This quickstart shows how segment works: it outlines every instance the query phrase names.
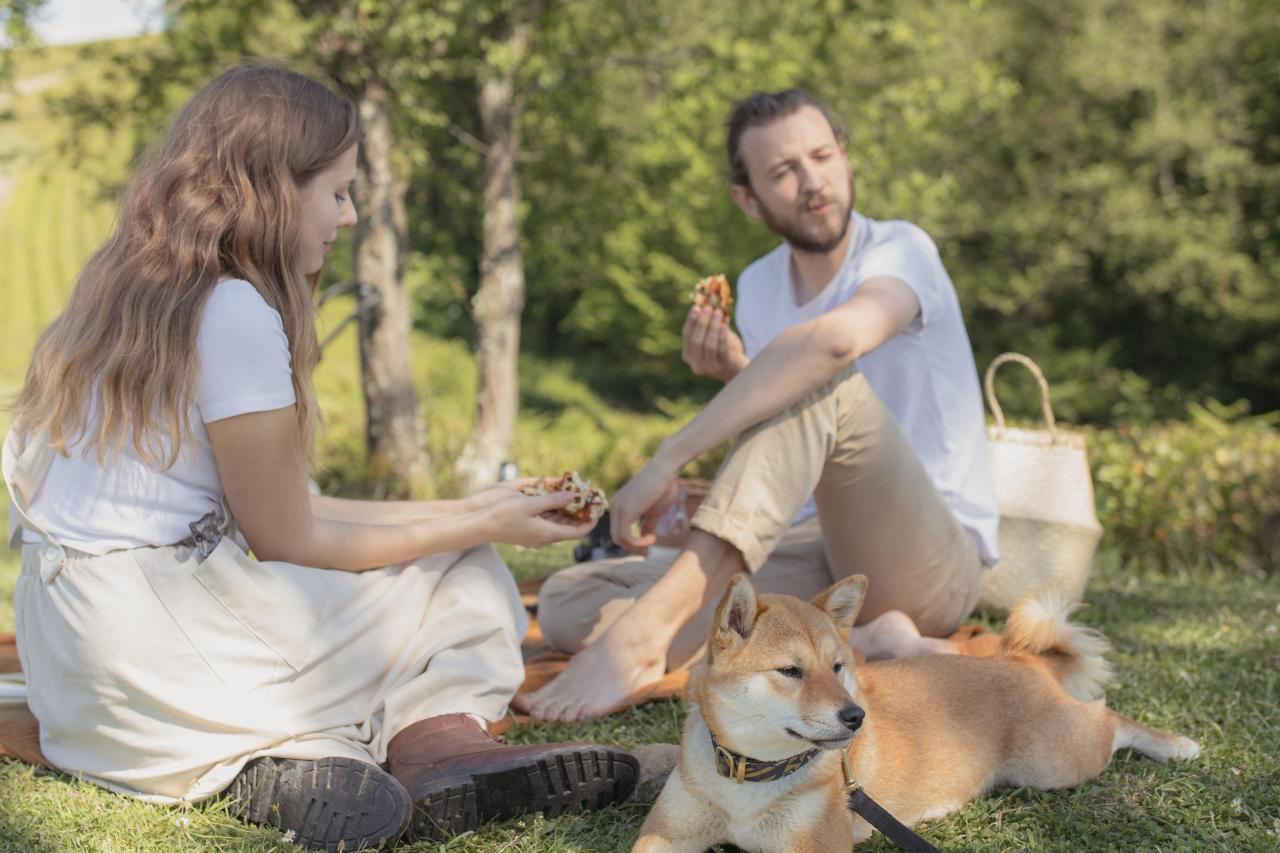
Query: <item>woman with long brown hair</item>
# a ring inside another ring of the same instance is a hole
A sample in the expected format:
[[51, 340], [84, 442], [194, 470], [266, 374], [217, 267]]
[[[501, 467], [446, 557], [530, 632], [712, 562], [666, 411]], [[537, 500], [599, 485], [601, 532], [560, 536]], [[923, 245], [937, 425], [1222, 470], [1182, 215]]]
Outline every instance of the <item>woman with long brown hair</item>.
[[583, 535], [587, 527], [552, 520], [568, 496], [530, 497], [501, 484], [459, 501], [367, 502], [308, 495], [306, 472], [317, 413], [311, 378], [318, 354], [312, 289], [337, 232], [357, 222], [351, 198], [360, 129], [354, 105], [299, 74], [255, 64], [226, 72], [195, 94], [138, 166], [122, 201], [114, 235], [85, 265], [66, 309], [40, 337], [4, 448], [4, 476], [13, 498], [11, 544], [22, 547], [22, 571], [14, 593], [19, 647], [44, 754], [57, 767], [119, 792], [158, 802], [192, 802], [227, 792], [233, 812], [255, 822], [271, 822], [316, 848], [373, 846], [409, 830], [411, 838], [438, 838], [527, 811], [603, 805], [629, 794], [636, 761], [622, 749], [576, 744], [509, 747], [489, 735], [488, 724], [501, 718], [524, 673], [519, 645], [527, 623], [514, 583], [490, 541], [535, 546]]

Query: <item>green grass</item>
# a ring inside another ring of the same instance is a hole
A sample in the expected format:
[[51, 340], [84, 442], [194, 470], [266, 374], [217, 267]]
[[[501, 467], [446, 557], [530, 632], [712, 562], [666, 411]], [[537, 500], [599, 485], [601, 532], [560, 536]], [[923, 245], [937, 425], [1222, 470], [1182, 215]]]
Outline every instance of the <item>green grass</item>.
[[[1135, 575], [1103, 554], [1089, 588], [1082, 620], [1102, 630], [1113, 641], [1116, 676], [1108, 704], [1143, 722], [1195, 737], [1205, 750], [1197, 761], [1160, 766], [1129, 752], [1120, 753], [1097, 780], [1063, 791], [1005, 790], [973, 802], [956, 815], [918, 827], [932, 843], [947, 850], [1276, 850], [1280, 843], [1280, 734], [1274, 710], [1280, 703], [1280, 581], [1201, 571]], [[0, 770], [0, 850], [186, 850], [265, 851], [288, 849], [276, 832], [241, 824], [215, 803], [183, 811], [141, 804], [60, 775], [4, 761]], [[505, 853], [544, 851], [613, 851], [630, 847], [647, 810], [635, 804], [588, 815], [567, 816], [551, 821], [533, 818], [491, 827], [444, 845], [418, 844], [400, 849]], [[624, 745], [677, 740], [683, 705], [665, 701], [584, 727], [550, 726], [519, 731], [515, 739], [525, 742], [585, 739]], [[567, 545], [540, 552], [505, 550], [517, 576], [538, 575], [568, 562]], [[861, 849], [893, 850], [878, 837]]]

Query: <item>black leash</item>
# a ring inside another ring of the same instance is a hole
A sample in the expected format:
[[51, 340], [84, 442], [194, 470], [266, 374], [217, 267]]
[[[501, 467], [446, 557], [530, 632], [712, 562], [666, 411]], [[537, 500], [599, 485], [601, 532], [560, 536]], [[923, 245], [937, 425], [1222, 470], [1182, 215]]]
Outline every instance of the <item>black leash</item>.
[[938, 849], [900, 822], [878, 804], [859, 786], [850, 792], [847, 802], [848, 808], [866, 820], [895, 844], [908, 853], [939, 853]]
[[853, 777], [850, 753], [853, 745], [852, 741], [842, 752], [842, 767], [848, 808], [863, 818], [895, 844], [908, 853], [940, 853], [940, 851], [897, 819], [872, 799]]

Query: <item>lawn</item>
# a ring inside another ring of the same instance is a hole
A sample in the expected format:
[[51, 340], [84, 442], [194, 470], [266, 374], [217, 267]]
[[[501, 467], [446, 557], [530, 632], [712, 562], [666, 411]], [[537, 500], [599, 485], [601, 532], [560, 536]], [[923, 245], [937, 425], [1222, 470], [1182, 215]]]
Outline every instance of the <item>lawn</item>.
[[[1120, 753], [1099, 779], [1065, 791], [1004, 790], [970, 804], [956, 815], [918, 827], [939, 848], [967, 850], [1275, 850], [1280, 847], [1280, 749], [1280, 581], [1202, 570], [1136, 575], [1102, 553], [1080, 618], [1111, 638], [1116, 677], [1107, 701], [1142, 722], [1195, 737], [1204, 751], [1194, 762], [1161, 766], [1128, 752]], [[295, 849], [273, 831], [248, 826], [226, 815], [217, 803], [182, 811], [133, 802], [61, 775], [0, 761], [0, 850], [168, 851], [179, 850], [266, 851]], [[611, 851], [630, 848], [647, 809], [634, 804], [595, 814], [515, 821], [437, 845], [419, 844], [400, 849], [504, 853], [544, 851]], [[553, 726], [516, 730], [515, 741], [583, 739], [630, 745], [677, 740], [684, 709], [681, 702], [662, 702], [583, 727]], [[506, 556], [519, 578], [543, 574], [568, 560], [567, 545], [540, 552], [507, 550]], [[11, 558], [0, 564], [0, 592], [11, 587], [16, 565]], [[892, 850], [889, 843], [878, 837], [862, 849]]]

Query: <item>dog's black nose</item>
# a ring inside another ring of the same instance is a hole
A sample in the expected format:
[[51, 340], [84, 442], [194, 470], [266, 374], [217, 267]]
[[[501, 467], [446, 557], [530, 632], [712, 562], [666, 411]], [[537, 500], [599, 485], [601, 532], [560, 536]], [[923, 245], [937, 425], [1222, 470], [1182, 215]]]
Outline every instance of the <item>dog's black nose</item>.
[[856, 704], [850, 703], [842, 708], [838, 713], [839, 720], [851, 731], [856, 731], [861, 725], [865, 716], [864, 710]]

